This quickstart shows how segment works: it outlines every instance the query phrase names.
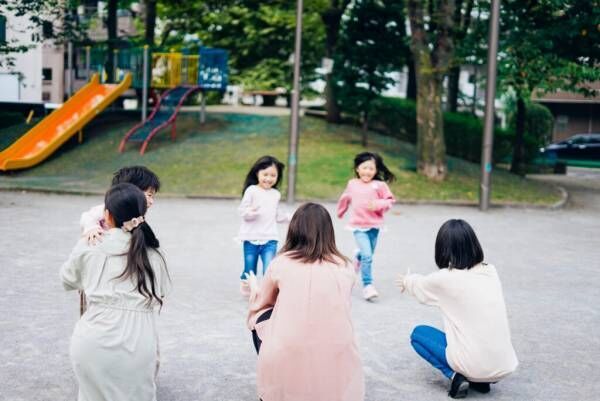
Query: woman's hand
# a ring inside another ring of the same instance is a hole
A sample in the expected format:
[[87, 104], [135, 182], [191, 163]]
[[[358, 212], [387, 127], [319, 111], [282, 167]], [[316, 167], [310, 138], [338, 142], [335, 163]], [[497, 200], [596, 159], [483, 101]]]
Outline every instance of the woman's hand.
[[409, 273], [410, 275], [410, 270], [408, 270], [406, 274], [398, 274], [396, 279], [395, 282], [396, 286], [399, 287], [400, 291], [403, 292], [406, 290], [404, 282], [405, 282], [405, 278]]
[[250, 273], [245, 273], [246, 281], [250, 290], [250, 295], [249, 299], [252, 300], [255, 298], [259, 291], [259, 286], [257, 278], [254, 272], [250, 271]]

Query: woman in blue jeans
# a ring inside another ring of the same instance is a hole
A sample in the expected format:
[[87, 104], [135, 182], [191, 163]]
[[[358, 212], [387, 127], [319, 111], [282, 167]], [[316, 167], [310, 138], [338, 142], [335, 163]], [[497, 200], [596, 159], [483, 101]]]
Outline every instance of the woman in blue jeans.
[[411, 335], [411, 344], [417, 353], [445, 375], [450, 381], [449, 397], [464, 398], [470, 389], [485, 393], [490, 392], [490, 384], [497, 382], [516, 370], [518, 362], [512, 345], [506, 309], [501, 285], [496, 268], [484, 262], [483, 251], [471, 226], [464, 221], [452, 219], [443, 224], [438, 233], [435, 246], [435, 261], [440, 270], [428, 275], [413, 274], [399, 275], [396, 284], [404, 291], [414, 296], [422, 303], [440, 308], [444, 322], [444, 332], [429, 326], [416, 326]]

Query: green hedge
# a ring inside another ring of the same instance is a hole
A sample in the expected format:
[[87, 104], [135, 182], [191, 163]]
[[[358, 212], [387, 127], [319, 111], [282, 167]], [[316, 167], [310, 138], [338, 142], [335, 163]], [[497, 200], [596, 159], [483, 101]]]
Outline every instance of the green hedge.
[[0, 111], [0, 128], [3, 128], [18, 124], [23, 123], [25, 119], [21, 113], [15, 112], [4, 111]]
[[[370, 113], [370, 126], [386, 134], [416, 144], [417, 129], [416, 124], [416, 106], [414, 102], [406, 99], [381, 97], [373, 102]], [[447, 154], [477, 163], [481, 161], [481, 149], [483, 130], [483, 121], [469, 114], [461, 113], [444, 113], [444, 131]], [[497, 127], [494, 135], [493, 158], [494, 163], [510, 160], [512, 153], [514, 133]], [[536, 141], [526, 136], [525, 142], [528, 149], [535, 147]], [[526, 152], [527, 156], [531, 154], [530, 150]]]

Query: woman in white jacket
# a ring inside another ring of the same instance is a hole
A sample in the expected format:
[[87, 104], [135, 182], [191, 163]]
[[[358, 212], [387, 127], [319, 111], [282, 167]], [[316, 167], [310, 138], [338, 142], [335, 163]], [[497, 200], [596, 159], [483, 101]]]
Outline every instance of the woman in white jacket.
[[170, 283], [164, 260], [158, 249], [160, 243], [145, 220], [147, 203], [143, 192], [132, 184], [122, 183], [112, 187], [106, 194], [104, 215], [107, 228], [102, 242], [95, 246], [88, 245], [86, 239], [81, 239], [60, 272], [63, 285], [66, 290], [84, 290], [87, 296], [87, 309], [75, 326], [70, 347], [71, 360], [79, 385], [78, 401], [156, 401], [156, 386], [155, 379], [158, 367], [158, 337], [154, 314], [162, 305]]
[[444, 332], [429, 326], [416, 326], [411, 335], [411, 343], [416, 352], [450, 379], [450, 389], [448, 395], [453, 398], [465, 398], [470, 388], [483, 393], [490, 392], [490, 383], [495, 383], [515, 370], [518, 363], [512, 344], [501, 284], [495, 267], [483, 262], [484, 256], [481, 246], [471, 226], [463, 220], [452, 219], [444, 223], [438, 233], [435, 246], [435, 261], [440, 270], [428, 275], [412, 274], [400, 275], [396, 281], [400, 289], [414, 296], [423, 304], [439, 307], [443, 315]]

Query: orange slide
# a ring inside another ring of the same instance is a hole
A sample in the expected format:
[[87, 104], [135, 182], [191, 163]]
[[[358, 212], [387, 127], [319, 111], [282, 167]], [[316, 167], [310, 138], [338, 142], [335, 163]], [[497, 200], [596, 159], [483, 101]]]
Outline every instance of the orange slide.
[[59, 108], [46, 117], [9, 147], [0, 153], [0, 171], [21, 169], [31, 167], [41, 162], [47, 158], [71, 137], [81, 131], [84, 126], [128, 89], [131, 84], [131, 75], [127, 74], [119, 84], [100, 84], [98, 75], [94, 74], [89, 82], [78, 91]]

